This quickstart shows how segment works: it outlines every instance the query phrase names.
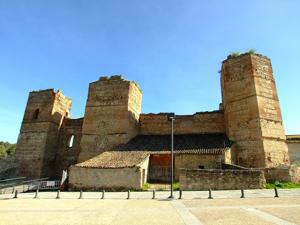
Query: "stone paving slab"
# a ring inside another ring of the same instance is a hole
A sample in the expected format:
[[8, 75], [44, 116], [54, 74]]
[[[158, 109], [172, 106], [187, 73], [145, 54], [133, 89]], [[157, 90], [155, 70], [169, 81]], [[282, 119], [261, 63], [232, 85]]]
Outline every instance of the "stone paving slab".
[[296, 224], [300, 224], [300, 207], [274, 207], [270, 206], [272, 207], [266, 207], [262, 208], [258, 207], [258, 209], [271, 214], [272, 215], [291, 222]]
[[228, 224], [233, 225], [241, 225], [239, 224], [248, 225], [273, 225], [275, 224], [262, 218], [260, 218], [255, 215], [250, 213], [243, 209], [236, 208], [232, 209], [223, 209], [225, 208], [217, 209], [206, 209], [200, 208], [198, 209], [192, 209], [191, 211], [203, 224], [210, 225], [224, 225]]
[[282, 224], [287, 225], [300, 224], [300, 197], [299, 190], [285, 190], [281, 192], [282, 197], [276, 198], [272, 195], [269, 196], [269, 190], [259, 190], [262, 195], [267, 197], [255, 197], [258, 192], [257, 190], [247, 193], [253, 196], [242, 200], [236, 191], [230, 191], [216, 192], [216, 199], [209, 199], [205, 196], [201, 197], [206, 192], [187, 192], [184, 200], [177, 200], [169, 201], [169, 192], [157, 192], [157, 199], [152, 200], [152, 193], [138, 192], [132, 194], [133, 199], [126, 200], [127, 192], [108, 193], [112, 199], [100, 199], [102, 193], [94, 192], [83, 192], [83, 199], [78, 199], [80, 193], [76, 192], [71, 192], [61, 193], [61, 199], [55, 199], [57, 193], [53, 192], [44, 192], [40, 194], [38, 199], [34, 199], [34, 193], [24, 193], [20, 194], [18, 199], [12, 199], [13, 195], [0, 195], [0, 225], [66, 225], [73, 224], [77, 225], [88, 224], [105, 224], [109, 225], [138, 224], [179, 225], [186, 224], [191, 225], [220, 224], [224, 225], [247, 224], [263, 225], [268, 224]]

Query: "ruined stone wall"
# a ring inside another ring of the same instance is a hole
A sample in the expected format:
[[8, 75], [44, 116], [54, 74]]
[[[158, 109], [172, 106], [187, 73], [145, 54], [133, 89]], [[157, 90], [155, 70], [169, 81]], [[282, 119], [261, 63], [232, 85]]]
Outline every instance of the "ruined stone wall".
[[289, 162], [287, 149], [278, 98], [270, 60], [266, 57], [254, 54], [245, 54], [235, 58], [229, 58], [223, 62], [221, 79], [223, 104], [226, 128], [226, 132], [230, 140], [235, 141], [232, 147], [233, 153], [233, 157], [238, 165], [249, 167], [275, 167]]
[[[174, 133], [177, 134], [207, 133], [225, 133], [224, 116], [222, 111], [214, 111], [212, 112], [205, 112], [197, 113], [193, 115], [181, 116], [176, 116], [176, 120], [174, 122]], [[166, 113], [161, 113], [157, 114], [140, 114], [140, 133], [144, 135], [157, 134], [161, 135], [164, 134], [171, 134], [171, 122], [167, 119], [174, 114]]]
[[20, 176], [24, 176], [30, 178], [36, 178], [48, 176], [53, 176], [53, 170], [58, 140], [59, 130], [64, 118], [68, 115], [72, 103], [70, 99], [66, 98], [59, 90], [56, 94], [53, 89], [30, 92], [25, 112], [16, 148], [16, 158], [20, 166]]
[[261, 170], [217, 170], [212, 169], [204, 170], [180, 169], [180, 176], [179, 180], [182, 190], [206, 190], [210, 189], [215, 190], [240, 189], [255, 189], [264, 187], [265, 181], [264, 172]]
[[288, 142], [288, 147], [290, 159], [291, 163], [296, 163], [300, 165], [300, 142]]
[[224, 164], [224, 156], [222, 155], [213, 155], [193, 154], [180, 154], [175, 156], [175, 179], [179, 181], [180, 169], [184, 168], [189, 169], [200, 169], [200, 167], [204, 167], [201, 169], [220, 169], [222, 165], [223, 162]]
[[[65, 119], [59, 133], [58, 150], [56, 155], [55, 168], [55, 177], [59, 179], [62, 175], [63, 170], [68, 170], [70, 166], [76, 164], [78, 161], [79, 154], [81, 150], [80, 144], [82, 135], [82, 130], [83, 118], [78, 118], [80, 119]], [[71, 144], [71, 139], [73, 140]]]
[[110, 77], [102, 77], [97, 81], [90, 84], [83, 125], [81, 145], [82, 150], [79, 157], [79, 163], [93, 157], [104, 151], [112, 148], [117, 145], [128, 142], [132, 138], [138, 133], [138, 121], [141, 108], [141, 103], [142, 95], [138, 86], [133, 82], [122, 79], [121, 76], [114, 76]]
[[[71, 169], [69, 180], [69, 188], [74, 189], [80, 190], [81, 189], [96, 190], [100, 190], [104, 189], [109, 190], [116, 190], [141, 189], [143, 184], [147, 179], [148, 158], [141, 165], [137, 167], [127, 168], [104, 169], [98, 168], [86, 168], [74, 166], [71, 166], [70, 171]], [[146, 173], [143, 176], [143, 170]]]
[[300, 165], [293, 164], [295, 165], [276, 167], [278, 168], [266, 168], [265, 171], [265, 176], [267, 181], [270, 182], [278, 181], [283, 182], [281, 181], [285, 182], [300, 183]]
[[15, 160], [15, 157], [13, 156], [9, 156], [3, 159], [0, 159], [0, 180], [8, 179], [12, 178], [16, 178], [18, 175], [18, 165]]

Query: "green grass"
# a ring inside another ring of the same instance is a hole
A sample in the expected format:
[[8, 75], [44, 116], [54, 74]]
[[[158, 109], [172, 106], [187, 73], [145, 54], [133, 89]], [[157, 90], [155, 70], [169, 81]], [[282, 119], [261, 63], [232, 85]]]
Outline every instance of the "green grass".
[[173, 185], [173, 189], [176, 190], [180, 190], [180, 183], [179, 182], [175, 182]]
[[[149, 183], [144, 183], [142, 189], [142, 191], [146, 191], [150, 189], [151, 184]], [[173, 185], [173, 190], [180, 190], [180, 184], [179, 182], [175, 182]], [[158, 188], [157, 191], [165, 191], [165, 189], [163, 188]]]
[[150, 188], [150, 184], [148, 183], [144, 183], [142, 189], [142, 190], [146, 190], [145, 191], [149, 189]]
[[300, 183], [283, 182], [274, 181], [276, 182], [268, 183], [265, 185], [266, 190], [267, 189], [272, 189], [276, 187], [277, 188], [281, 189], [285, 189], [300, 188]]

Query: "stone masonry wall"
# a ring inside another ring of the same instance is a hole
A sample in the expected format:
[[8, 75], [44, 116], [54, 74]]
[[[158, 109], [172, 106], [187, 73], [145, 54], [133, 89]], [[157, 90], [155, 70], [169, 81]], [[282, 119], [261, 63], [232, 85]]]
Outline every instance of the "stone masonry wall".
[[294, 165], [278, 167], [279, 168], [266, 168], [265, 171], [265, 175], [266, 179], [268, 182], [281, 181], [297, 183], [300, 183], [300, 166], [295, 164]]
[[97, 155], [105, 150], [108, 150], [119, 144], [126, 143], [138, 133], [138, 120], [141, 108], [141, 101], [142, 95], [138, 86], [133, 82], [122, 79], [121, 76], [114, 76], [110, 77], [102, 77], [97, 81], [90, 84], [83, 125], [81, 145], [82, 150], [79, 157], [79, 163]]
[[[59, 141], [55, 164], [55, 177], [59, 179], [61, 178], [63, 169], [64, 170], [68, 170], [70, 166], [76, 164], [78, 161], [79, 154], [81, 150], [80, 141], [81, 143], [83, 118], [79, 118], [81, 119], [65, 119], [59, 133]], [[70, 148], [70, 142], [73, 135], [73, 144]]]
[[222, 155], [213, 155], [193, 154], [178, 154], [180, 155], [175, 155], [175, 179], [179, 181], [180, 169], [184, 168], [189, 169], [199, 169], [199, 166], [203, 166], [203, 169], [221, 169], [222, 163], [224, 163], [224, 156]]
[[[225, 133], [224, 116], [222, 111], [214, 111], [212, 112], [205, 112], [197, 113], [193, 115], [181, 116], [176, 116], [176, 119], [174, 123], [174, 133], [177, 134], [207, 133]], [[158, 114], [141, 114], [140, 119], [140, 133], [144, 135], [155, 134], [171, 134], [171, 124], [168, 119], [171, 114], [165, 113], [160, 113]]]
[[[111, 189], [115, 190], [128, 189], [141, 189], [143, 184], [147, 179], [148, 158], [141, 165], [137, 167], [127, 168], [104, 169], [98, 168], [86, 168], [74, 166], [71, 166], [70, 171], [71, 169], [69, 180], [69, 187], [72, 189], [83, 189], [94, 190]], [[144, 177], [143, 176], [143, 171], [145, 172]]]
[[68, 114], [72, 103], [70, 99], [66, 98], [59, 90], [56, 94], [52, 88], [48, 90], [30, 92], [25, 112], [16, 149], [16, 159], [20, 165], [19, 174], [20, 176], [24, 176], [28, 178], [36, 178], [48, 176], [53, 176], [53, 170], [58, 141], [59, 129], [64, 119]]
[[292, 163], [296, 163], [300, 165], [300, 142], [292, 142], [288, 143], [289, 154], [291, 162]]
[[265, 181], [264, 172], [261, 170], [203, 170], [181, 169], [180, 174], [179, 180], [182, 190], [206, 190], [210, 189], [215, 190], [240, 189], [255, 189], [264, 187]]
[[235, 58], [229, 58], [223, 62], [221, 79], [223, 104], [226, 128], [226, 132], [230, 140], [235, 141], [232, 147], [233, 155], [236, 164], [248, 167], [264, 168], [265, 167], [275, 167], [289, 162], [287, 149], [278, 98], [270, 60], [266, 57], [254, 54], [245, 54]]

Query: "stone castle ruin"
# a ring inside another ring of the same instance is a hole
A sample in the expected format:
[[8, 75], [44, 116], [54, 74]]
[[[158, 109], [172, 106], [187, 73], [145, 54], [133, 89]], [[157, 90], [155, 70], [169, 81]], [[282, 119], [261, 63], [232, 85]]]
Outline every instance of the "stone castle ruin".
[[[102, 77], [97, 81], [90, 84], [84, 117], [79, 119], [70, 119], [71, 100], [63, 95], [61, 91], [56, 92], [52, 89], [30, 92], [17, 144], [16, 155], [20, 175], [30, 178], [50, 177], [60, 178], [63, 170], [69, 170], [69, 187], [82, 189], [113, 188], [141, 188], [145, 182], [168, 182], [170, 178], [171, 123], [169, 119], [175, 113], [141, 114], [142, 93], [137, 83], [125, 80], [119, 75], [109, 77]], [[290, 166], [289, 157], [278, 98], [270, 60], [266, 57], [258, 54], [245, 53], [237, 57], [229, 57], [222, 63], [221, 78], [222, 102], [218, 110], [210, 112], [198, 112], [192, 115], [177, 115], [174, 125], [175, 179], [180, 181], [183, 189], [197, 189], [210, 188], [214, 189], [251, 188], [262, 187], [266, 179], [271, 180], [278, 179], [292, 181], [299, 179], [299, 168]]]

